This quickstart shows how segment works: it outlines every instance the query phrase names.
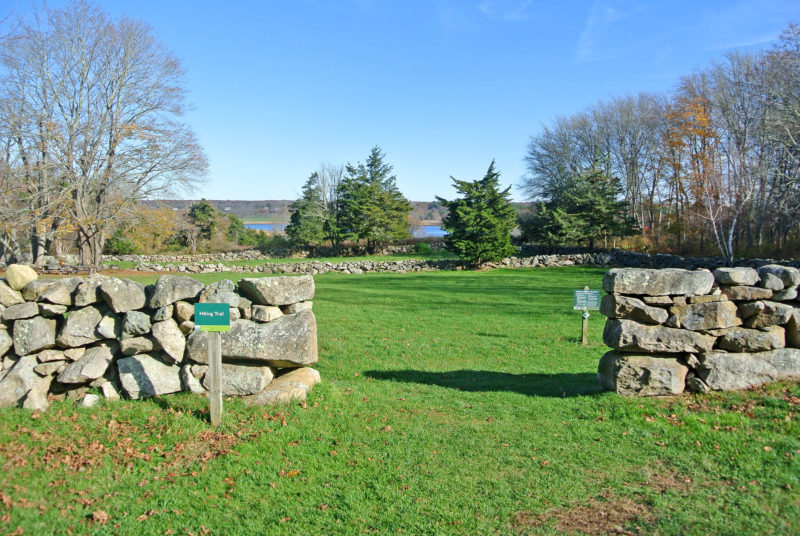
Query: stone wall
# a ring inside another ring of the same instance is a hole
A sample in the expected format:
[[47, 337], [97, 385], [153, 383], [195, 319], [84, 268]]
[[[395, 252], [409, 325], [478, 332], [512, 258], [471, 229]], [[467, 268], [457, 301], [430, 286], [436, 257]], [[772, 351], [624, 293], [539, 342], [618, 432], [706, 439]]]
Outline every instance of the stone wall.
[[605, 344], [613, 349], [601, 358], [598, 369], [598, 379], [604, 388], [629, 396], [677, 395], [685, 391], [697, 392], [744, 389], [783, 379], [800, 378], [800, 303], [798, 299], [800, 271], [796, 268], [772, 264], [755, 269], [749, 267], [719, 268], [712, 271], [705, 270], [616, 268], [605, 274], [602, 287], [609, 293], [601, 301], [601, 311], [607, 318], [603, 336]]
[[309, 366], [318, 360], [316, 323], [312, 308], [314, 284], [312, 276], [241, 279], [237, 285], [226, 279], [207, 286], [186, 276], [161, 276], [154, 285], [145, 286], [131, 280], [95, 275], [86, 278], [38, 279], [36, 272], [27, 266], [11, 265], [0, 285], [0, 408], [19, 404], [30, 409], [46, 409], [52, 399], [79, 398], [88, 406], [100, 398], [89, 390], [94, 387], [107, 398], [125, 396], [134, 399], [183, 391], [205, 393], [208, 352], [205, 332], [195, 331], [193, 319], [194, 302], [228, 303], [230, 307], [231, 330], [221, 334], [223, 363], [223, 395], [248, 396], [251, 404], [267, 404], [301, 398], [319, 379], [319, 374]]

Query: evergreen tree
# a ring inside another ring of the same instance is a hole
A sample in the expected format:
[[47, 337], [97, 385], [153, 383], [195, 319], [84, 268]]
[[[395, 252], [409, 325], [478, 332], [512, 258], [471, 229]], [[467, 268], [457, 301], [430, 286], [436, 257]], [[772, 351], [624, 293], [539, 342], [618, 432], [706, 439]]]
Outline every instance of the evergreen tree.
[[635, 232], [635, 222], [628, 214], [628, 202], [619, 200], [621, 188], [617, 178], [594, 166], [581, 173], [565, 177], [559, 189], [550, 193], [550, 201], [540, 204], [535, 213], [520, 219], [520, 226], [526, 239], [552, 247], [556, 247], [579, 243], [587, 243], [591, 247], [595, 247], [597, 239], [612, 236], [629, 236]]
[[347, 164], [346, 175], [339, 190], [339, 206], [338, 223], [340, 228], [344, 233], [357, 240], [366, 240], [369, 252], [374, 250], [377, 243], [408, 238], [408, 215], [411, 209], [411, 204], [397, 188], [395, 176], [391, 174], [393, 167], [384, 161], [385, 154], [375, 145], [365, 163], [359, 163], [355, 166]]
[[214, 206], [210, 204], [207, 200], [203, 198], [198, 202], [191, 205], [188, 214], [191, 221], [199, 230], [200, 238], [211, 239], [214, 235], [216, 229], [218, 213]]
[[291, 213], [290, 222], [285, 231], [290, 240], [296, 245], [308, 246], [313, 253], [315, 249], [326, 238], [325, 226], [327, 221], [325, 208], [322, 201], [322, 195], [318, 175], [315, 171], [304, 184], [301, 197], [288, 206]]
[[514, 249], [511, 243], [511, 232], [515, 225], [515, 213], [509, 198], [510, 187], [499, 192], [499, 173], [495, 169], [493, 160], [483, 179], [472, 181], [460, 181], [452, 177], [455, 188], [463, 197], [450, 201], [437, 197], [437, 202], [448, 208], [449, 212], [443, 221], [443, 228], [449, 233], [445, 238], [445, 247], [473, 266], [499, 260], [513, 253]]

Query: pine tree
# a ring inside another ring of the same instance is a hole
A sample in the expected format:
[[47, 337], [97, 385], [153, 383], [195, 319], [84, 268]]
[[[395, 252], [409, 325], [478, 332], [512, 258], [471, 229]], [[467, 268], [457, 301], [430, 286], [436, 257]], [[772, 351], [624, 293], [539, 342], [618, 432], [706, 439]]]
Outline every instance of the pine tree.
[[301, 197], [288, 206], [291, 213], [290, 222], [285, 231], [287, 235], [294, 244], [309, 247], [313, 254], [315, 249], [325, 238], [326, 211], [322, 201], [321, 189], [319, 183], [318, 175], [315, 171], [304, 184]]
[[345, 177], [342, 182], [339, 197], [339, 215], [338, 222], [341, 229], [351, 237], [357, 240], [366, 240], [368, 250], [373, 251], [378, 243], [401, 239], [409, 237], [408, 224], [408, 215], [411, 209], [411, 204], [397, 188], [395, 176], [391, 174], [393, 167], [384, 162], [385, 155], [377, 145], [371, 151], [366, 163], [359, 163], [355, 166], [347, 164]]
[[437, 202], [448, 208], [449, 212], [443, 221], [443, 228], [449, 233], [445, 238], [445, 246], [465, 261], [474, 266], [499, 260], [513, 253], [514, 249], [511, 243], [511, 232], [515, 225], [515, 213], [509, 198], [510, 187], [499, 191], [499, 173], [495, 169], [493, 160], [483, 179], [472, 181], [460, 181], [452, 177], [455, 188], [463, 197], [450, 201], [437, 196]]

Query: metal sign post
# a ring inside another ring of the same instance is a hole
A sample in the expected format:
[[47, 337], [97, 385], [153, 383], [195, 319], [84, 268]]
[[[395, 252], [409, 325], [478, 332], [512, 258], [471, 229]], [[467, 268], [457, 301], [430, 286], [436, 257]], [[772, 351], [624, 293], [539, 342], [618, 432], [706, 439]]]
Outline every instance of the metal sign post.
[[208, 332], [207, 340], [208, 344], [208, 361], [209, 367], [206, 374], [209, 378], [209, 393], [210, 421], [213, 426], [220, 425], [223, 412], [222, 389], [222, 369], [221, 332], [230, 332], [230, 318], [229, 303], [197, 303], [194, 308], [195, 330]]
[[588, 346], [588, 320], [590, 316], [588, 310], [598, 310], [600, 305], [600, 290], [589, 290], [589, 286], [585, 286], [583, 290], [574, 290], [574, 301], [573, 310], [582, 310], [582, 342], [583, 346]]

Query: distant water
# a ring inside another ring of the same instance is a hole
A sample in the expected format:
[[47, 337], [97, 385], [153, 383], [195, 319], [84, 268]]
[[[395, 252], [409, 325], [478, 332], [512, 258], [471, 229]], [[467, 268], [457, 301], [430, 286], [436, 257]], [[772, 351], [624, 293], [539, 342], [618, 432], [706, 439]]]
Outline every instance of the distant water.
[[[412, 227], [411, 231], [414, 238], [439, 237], [443, 237], [448, 233], [439, 225], [426, 225], [422, 226]], [[287, 224], [283, 223], [246, 223], [245, 226], [252, 229], [268, 231], [269, 232], [277, 232], [281, 233], [285, 231]]]

